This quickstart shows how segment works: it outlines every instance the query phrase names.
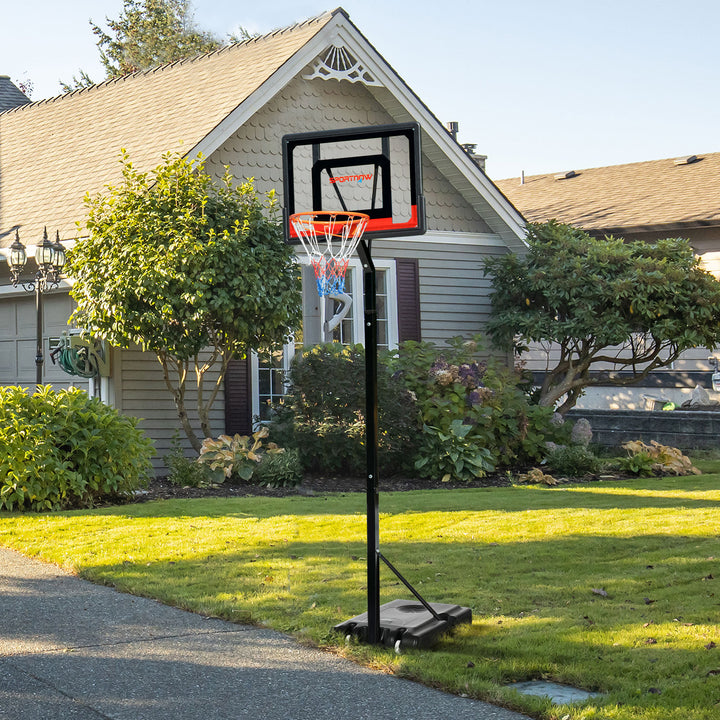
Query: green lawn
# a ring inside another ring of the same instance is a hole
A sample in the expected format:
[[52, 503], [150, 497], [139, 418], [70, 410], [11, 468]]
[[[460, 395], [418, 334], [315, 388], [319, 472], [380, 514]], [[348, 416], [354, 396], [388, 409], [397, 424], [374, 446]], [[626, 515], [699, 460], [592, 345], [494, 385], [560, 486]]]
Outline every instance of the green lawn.
[[[719, 540], [720, 474], [552, 487], [523, 486], [504, 488], [388, 493], [381, 496], [381, 550], [428, 600], [471, 606], [475, 620], [428, 651], [409, 651], [398, 656], [390, 650], [345, 644], [330, 627], [365, 610], [365, 545], [364, 494], [315, 497], [217, 499], [169, 501], [94, 510], [36, 515], [0, 513], [0, 544], [61, 564], [92, 580], [205, 614], [266, 625], [386, 670], [458, 692], [496, 702], [544, 719], [710, 720], [720, 716], [720, 599]], [[574, 706], [552, 706], [549, 701], [524, 697], [503, 686], [509, 682], [543, 678], [606, 694], [602, 700]], [[408, 597], [409, 593], [383, 568], [381, 601]]]

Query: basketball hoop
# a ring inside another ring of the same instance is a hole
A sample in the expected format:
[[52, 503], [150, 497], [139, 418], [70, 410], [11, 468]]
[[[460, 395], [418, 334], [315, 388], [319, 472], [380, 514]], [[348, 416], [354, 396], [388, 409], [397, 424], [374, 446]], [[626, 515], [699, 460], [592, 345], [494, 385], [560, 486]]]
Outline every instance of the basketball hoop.
[[303, 245], [314, 270], [317, 283], [318, 292], [321, 297], [344, 295], [345, 277], [350, 257], [353, 255], [362, 237], [369, 218], [367, 214], [352, 212], [311, 211], [291, 215], [289, 221]]

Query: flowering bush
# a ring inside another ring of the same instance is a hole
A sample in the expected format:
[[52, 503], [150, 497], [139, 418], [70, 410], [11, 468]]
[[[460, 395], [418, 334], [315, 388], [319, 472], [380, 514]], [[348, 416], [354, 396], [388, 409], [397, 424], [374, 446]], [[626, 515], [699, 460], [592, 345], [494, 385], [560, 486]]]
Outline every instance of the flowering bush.
[[[466, 480], [482, 476], [496, 467], [544, 459], [546, 441], [566, 442], [565, 422], [553, 422], [551, 409], [532, 404], [523, 388], [527, 381], [520, 367], [510, 370], [478, 360], [479, 340], [456, 337], [442, 347], [429, 343], [403, 342], [397, 350], [381, 354], [378, 364], [379, 427], [379, 456], [383, 473], [419, 472], [422, 476]], [[271, 428], [272, 439], [284, 446], [298, 448], [304, 467], [315, 471], [362, 473], [365, 453], [364, 442], [365, 365], [363, 347], [333, 344], [311, 347], [295, 357], [291, 371], [292, 392], [277, 410]]]
[[448, 471], [453, 478], [468, 475], [457, 471], [452, 456], [446, 455], [447, 461], [442, 472], [426, 459], [432, 451], [437, 453], [437, 445], [458, 444], [457, 422], [469, 427], [462, 434], [462, 447], [482, 448], [486, 453], [483, 458], [483, 471], [520, 462], [543, 459], [545, 442], [564, 439], [566, 432], [564, 426], [552, 422], [552, 409], [532, 404], [521, 387], [527, 381], [519, 367], [512, 371], [474, 359], [479, 347], [479, 338], [468, 340], [458, 337], [448, 340], [447, 346], [442, 348], [429, 343], [405, 342], [389, 361], [396, 379], [403, 382], [416, 398], [424, 430], [424, 442], [416, 467], [421, 473], [445, 475]]

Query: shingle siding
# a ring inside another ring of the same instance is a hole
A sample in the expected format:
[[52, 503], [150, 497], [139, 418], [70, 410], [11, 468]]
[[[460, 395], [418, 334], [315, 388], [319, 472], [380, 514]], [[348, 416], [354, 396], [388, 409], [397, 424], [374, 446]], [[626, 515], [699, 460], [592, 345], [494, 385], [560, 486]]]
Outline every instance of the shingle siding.
[[[298, 76], [247, 122], [206, 161], [206, 169], [217, 178], [222, 178], [227, 167], [237, 180], [254, 178], [256, 189], [262, 192], [275, 191], [281, 204], [283, 199], [282, 176], [282, 163], [279, 151], [284, 134], [393, 123], [392, 119], [365, 86], [346, 82], [315, 80], [307, 81]], [[444, 231], [486, 233], [491, 231], [487, 224], [426, 156], [423, 160], [423, 181], [429, 230]]]

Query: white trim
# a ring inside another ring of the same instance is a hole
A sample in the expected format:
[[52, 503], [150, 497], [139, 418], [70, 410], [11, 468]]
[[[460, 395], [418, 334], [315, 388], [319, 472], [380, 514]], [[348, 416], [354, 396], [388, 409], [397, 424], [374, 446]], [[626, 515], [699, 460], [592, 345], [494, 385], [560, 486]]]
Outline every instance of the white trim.
[[302, 75], [303, 79], [310, 80], [316, 79], [340, 81], [344, 80], [353, 83], [358, 82], [367, 86], [381, 86], [364, 67], [361, 62], [352, 56], [342, 44], [333, 43], [316, 57], [312, 64], [312, 70]]
[[[37, 245], [30, 244], [25, 246], [25, 250], [28, 260], [32, 259], [34, 260], [37, 249]], [[76, 243], [76, 240], [61, 240], [61, 245], [67, 250], [72, 249]], [[10, 256], [11, 246], [0, 248], [0, 255], [4, 256], [6, 259]]]
[[[250, 355], [250, 371], [251, 407], [251, 425], [255, 428], [255, 418], [260, 416], [259, 369], [258, 353], [254, 351]], [[290, 368], [290, 364], [295, 353], [295, 344], [293, 340], [283, 345], [283, 369], [286, 373]]]
[[[398, 345], [398, 327], [397, 288], [395, 266], [395, 260], [391, 258], [373, 258], [373, 262], [377, 271], [385, 271], [386, 290], [387, 338], [388, 349], [395, 349]], [[364, 299], [363, 272], [360, 258], [354, 257], [349, 262], [348, 271], [353, 273], [352, 289], [353, 327], [353, 343], [364, 345]]]
[[251, 404], [251, 416], [250, 421], [252, 426], [254, 427], [254, 420], [259, 414], [259, 368], [257, 352], [253, 351], [249, 357], [250, 372]]
[[469, 233], [451, 232], [429, 231], [426, 234], [409, 238], [402, 238], [397, 242], [430, 243], [436, 243], [493, 247], [500, 247], [507, 248], [507, 243], [498, 235], [486, 233], [481, 234]]
[[521, 215], [492, 182], [477, 166], [463, 149], [451, 136], [438, 120], [377, 52], [354, 27], [344, 26], [338, 30], [338, 35], [353, 53], [363, 55], [369, 70], [400, 103], [412, 118], [418, 119], [423, 129], [437, 146], [441, 149], [493, 210], [523, 245], [525, 234], [525, 221]]

